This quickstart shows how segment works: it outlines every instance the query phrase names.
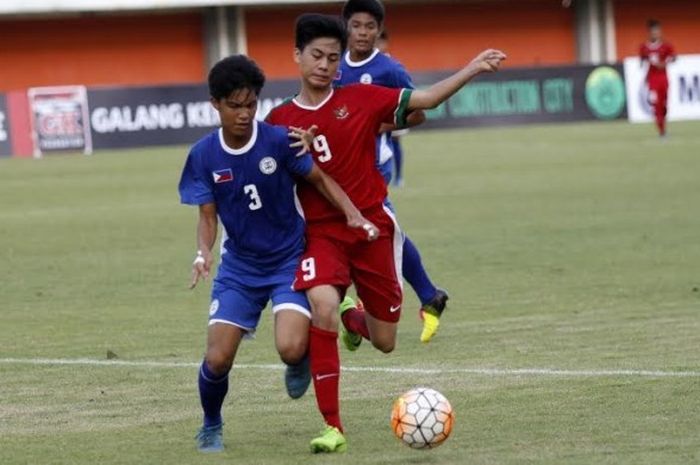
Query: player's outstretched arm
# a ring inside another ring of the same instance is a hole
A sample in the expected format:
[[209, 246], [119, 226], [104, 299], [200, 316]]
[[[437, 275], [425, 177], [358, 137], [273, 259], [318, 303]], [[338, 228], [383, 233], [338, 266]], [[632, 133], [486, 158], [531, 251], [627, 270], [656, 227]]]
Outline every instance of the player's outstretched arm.
[[494, 49], [487, 49], [474, 58], [470, 63], [458, 72], [426, 89], [414, 90], [411, 95], [408, 105], [409, 110], [435, 108], [446, 100], [479, 74], [490, 72], [494, 72], [498, 70], [502, 61], [506, 59], [505, 53]]
[[400, 129], [411, 128], [417, 126], [421, 124], [426, 120], [426, 116], [423, 110], [415, 109], [417, 110], [410, 111], [406, 116], [406, 124], [400, 128], [393, 124], [382, 123], [380, 127], [379, 134], [396, 130]]
[[365, 218], [338, 184], [315, 164], [306, 179], [307, 181], [314, 185], [317, 190], [333, 205], [345, 214], [348, 226], [352, 228], [363, 228], [366, 232], [368, 241], [375, 240], [378, 236], [379, 231], [375, 225]]
[[198, 250], [192, 266], [192, 280], [190, 284], [190, 289], [194, 288], [200, 279], [208, 279], [213, 261], [212, 249], [216, 239], [218, 223], [216, 207], [214, 203], [199, 205], [199, 219], [197, 227], [197, 244]]

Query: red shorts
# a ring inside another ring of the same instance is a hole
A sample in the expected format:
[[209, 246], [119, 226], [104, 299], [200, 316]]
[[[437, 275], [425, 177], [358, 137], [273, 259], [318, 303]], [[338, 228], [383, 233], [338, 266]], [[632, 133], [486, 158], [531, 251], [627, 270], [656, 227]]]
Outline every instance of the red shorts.
[[322, 285], [333, 285], [344, 291], [354, 282], [359, 297], [362, 301], [367, 312], [377, 319], [388, 322], [397, 322], [400, 318], [402, 298], [402, 282], [401, 267], [403, 239], [400, 229], [392, 213], [384, 206], [362, 212], [365, 217], [377, 226], [380, 232], [379, 237], [368, 243], [366, 230], [349, 228], [344, 221], [327, 221], [307, 224], [306, 237], [306, 249], [296, 273], [296, 278], [293, 286], [295, 290], [305, 290]]

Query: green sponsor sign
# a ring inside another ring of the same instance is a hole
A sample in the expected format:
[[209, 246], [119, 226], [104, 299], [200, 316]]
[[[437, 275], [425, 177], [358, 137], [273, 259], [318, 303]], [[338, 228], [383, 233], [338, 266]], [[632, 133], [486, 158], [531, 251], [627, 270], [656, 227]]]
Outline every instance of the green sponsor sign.
[[[567, 67], [504, 70], [498, 73], [483, 75], [459, 91], [444, 104], [427, 112], [426, 127], [448, 127], [478, 125], [517, 124], [533, 122], [554, 122], [620, 118], [625, 116], [625, 98], [624, 81], [617, 66], [573, 66]], [[414, 81], [421, 84], [434, 83], [449, 73], [425, 73], [414, 76]]]

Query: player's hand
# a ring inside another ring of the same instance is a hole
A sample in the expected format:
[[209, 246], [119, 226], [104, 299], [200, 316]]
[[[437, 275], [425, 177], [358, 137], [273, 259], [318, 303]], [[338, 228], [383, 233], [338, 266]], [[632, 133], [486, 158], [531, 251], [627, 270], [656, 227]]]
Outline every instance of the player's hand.
[[200, 279], [205, 280], [209, 277], [212, 261], [213, 263], [213, 257], [210, 251], [203, 251], [199, 250], [192, 264], [192, 279], [189, 288], [194, 289]]
[[376, 240], [379, 236], [379, 229], [371, 222], [365, 218], [361, 215], [356, 216], [358, 217], [348, 218], [347, 224], [351, 228], [362, 229], [366, 232], [367, 236], [367, 241], [372, 241]]
[[471, 61], [469, 65], [477, 68], [481, 72], [497, 72], [502, 62], [507, 58], [506, 54], [499, 50], [493, 49], [487, 49], [481, 53]]
[[301, 147], [299, 151], [294, 155], [298, 157], [306, 153], [311, 151], [315, 135], [318, 128], [316, 125], [312, 125], [311, 127], [305, 130], [302, 128], [290, 126], [288, 136], [293, 139], [297, 141], [292, 143], [289, 146], [293, 148], [297, 147]]

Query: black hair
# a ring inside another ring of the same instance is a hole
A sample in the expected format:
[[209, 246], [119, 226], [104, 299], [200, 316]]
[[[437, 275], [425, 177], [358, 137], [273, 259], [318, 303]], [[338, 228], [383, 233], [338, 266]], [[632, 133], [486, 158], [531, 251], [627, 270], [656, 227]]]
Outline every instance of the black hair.
[[208, 79], [209, 90], [211, 97], [217, 100], [229, 97], [233, 91], [243, 89], [249, 89], [254, 91], [258, 96], [265, 83], [265, 78], [264, 74], [254, 61], [244, 55], [232, 55], [221, 60], [214, 65], [209, 72]]
[[345, 21], [349, 21], [353, 14], [358, 13], [366, 13], [372, 16], [381, 27], [385, 16], [385, 10], [383, 5], [380, 0], [348, 0], [345, 4], [342, 10], [342, 15]]
[[647, 21], [647, 25], [648, 29], [656, 28], [661, 26], [661, 22], [659, 20], [655, 19], [650, 19]]
[[336, 16], [317, 14], [311, 14], [303, 14], [298, 17], [296, 21], [295, 32], [295, 47], [301, 51], [311, 42], [318, 38], [334, 38], [340, 41], [342, 52], [347, 48], [347, 34], [344, 23]]

